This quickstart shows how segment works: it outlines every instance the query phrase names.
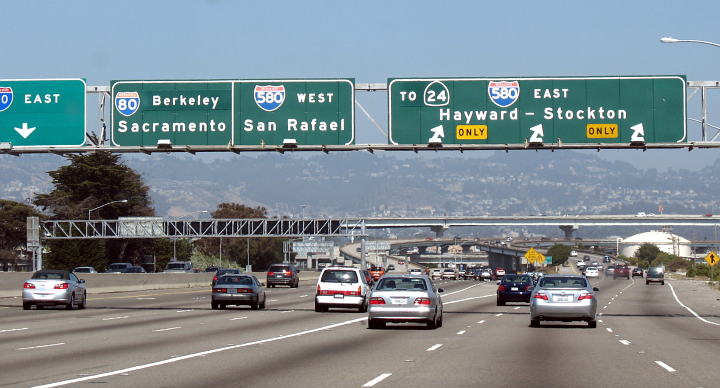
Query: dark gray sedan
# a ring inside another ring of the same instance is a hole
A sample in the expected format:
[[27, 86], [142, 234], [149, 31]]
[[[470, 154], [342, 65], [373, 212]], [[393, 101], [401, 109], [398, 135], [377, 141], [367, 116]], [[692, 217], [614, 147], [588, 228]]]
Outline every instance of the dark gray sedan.
[[369, 329], [383, 328], [387, 322], [413, 322], [424, 323], [431, 329], [442, 326], [442, 320], [443, 306], [439, 293], [444, 291], [440, 289], [435, 289], [429, 277], [420, 275], [385, 275], [380, 279], [371, 292], [368, 313], [368, 325]]
[[266, 297], [263, 285], [255, 276], [249, 275], [235, 275], [233, 274], [220, 276], [212, 288], [211, 305], [212, 309], [225, 308], [229, 305], [249, 305], [253, 310], [264, 309], [266, 304]]
[[86, 306], [86, 295], [85, 280], [78, 279], [76, 275], [68, 271], [58, 270], [41, 270], [34, 273], [30, 279], [24, 282], [22, 295], [23, 299], [23, 310], [29, 310], [33, 304], [38, 309], [48, 306], [63, 305], [68, 309], [73, 309], [76, 307], [83, 310]]

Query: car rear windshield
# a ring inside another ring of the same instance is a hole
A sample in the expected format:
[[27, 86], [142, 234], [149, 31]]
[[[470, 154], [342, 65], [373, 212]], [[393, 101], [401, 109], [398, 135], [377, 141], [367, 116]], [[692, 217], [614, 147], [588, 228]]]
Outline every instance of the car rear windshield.
[[455, 270], [453, 269], [445, 269], [444, 272], [455, 272]]
[[595, 271], [598, 269], [595, 267], [588, 267], [587, 266], [586, 271]]
[[662, 269], [658, 268], [651, 268], [646, 272], [650, 275], [654, 275], [663, 274], [663, 273]]
[[124, 264], [112, 264], [108, 266], [108, 270], [123, 270], [127, 268], [128, 268], [128, 266]]
[[60, 280], [66, 280], [69, 278], [65, 273], [57, 272], [35, 272], [37, 273], [33, 274], [32, 279], [39, 279]]
[[237, 269], [219, 269], [217, 272], [217, 276], [220, 276], [224, 274], [237, 274], [241, 272]]
[[323, 273], [321, 280], [322, 282], [335, 283], [358, 283], [358, 278], [356, 272], [351, 270], [328, 270]]
[[502, 282], [520, 282], [529, 283], [532, 281], [530, 277], [526, 275], [506, 275], [502, 277]]
[[540, 288], [583, 288], [587, 287], [586, 279], [580, 278], [562, 278], [544, 277], [540, 283]]
[[382, 278], [380, 282], [377, 287], [377, 290], [381, 291], [396, 290], [408, 290], [425, 291], [427, 290], [427, 286], [424, 279], [412, 278]]
[[217, 283], [220, 284], [227, 284], [248, 285], [253, 285], [253, 279], [247, 276], [224, 276], [219, 279]]
[[168, 265], [167, 263], [166, 269], [185, 269], [185, 264], [183, 263], [169, 263]]
[[289, 266], [277, 265], [272, 265], [268, 270], [268, 272], [279, 272], [288, 271], [290, 270]]
[[82, 273], [90, 273], [90, 268], [84, 267], [78, 267], [73, 270], [73, 272]]

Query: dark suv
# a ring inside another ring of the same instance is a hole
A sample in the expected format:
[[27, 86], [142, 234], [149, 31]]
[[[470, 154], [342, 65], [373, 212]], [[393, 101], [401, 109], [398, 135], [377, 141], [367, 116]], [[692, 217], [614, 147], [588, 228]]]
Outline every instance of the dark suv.
[[296, 288], [299, 286], [299, 275], [300, 270], [294, 265], [288, 264], [273, 264], [268, 268], [266, 282], [267, 286], [273, 288], [277, 285], [288, 285], [289, 287]]

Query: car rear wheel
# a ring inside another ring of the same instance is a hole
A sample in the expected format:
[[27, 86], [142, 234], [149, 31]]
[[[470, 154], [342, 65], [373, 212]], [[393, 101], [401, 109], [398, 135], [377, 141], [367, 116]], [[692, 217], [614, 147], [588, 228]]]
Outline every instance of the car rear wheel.
[[358, 311], [362, 313], [367, 312], [367, 305], [364, 301], [362, 305], [358, 307]]
[[260, 305], [259, 308], [261, 309], [265, 309], [266, 307], [266, 297], [267, 296], [263, 295], [263, 301]]
[[648, 281], [646, 281], [646, 285], [649, 285], [650, 282]]
[[588, 321], [588, 328], [596, 328], [597, 326], [597, 321], [593, 320], [592, 321]]
[[82, 304], [81, 302], [78, 306], [78, 309], [84, 309], [86, 308], [87, 300], [87, 296], [86, 292], [84, 292], [83, 297]]
[[433, 330], [437, 328], [437, 322], [435, 320], [431, 320], [427, 322], [427, 329]]
[[322, 312], [326, 311], [326, 308], [318, 303], [316, 301], [315, 304], [315, 312]]
[[72, 293], [69, 301], [66, 306], [66, 309], [69, 310], [73, 310], [75, 307], [75, 297]]
[[220, 309], [226, 309], [227, 307], [227, 305], [225, 304], [219, 303], [218, 305]]
[[259, 300], [259, 296], [257, 300], [251, 304], [251, 309], [254, 310], [258, 310], [260, 307]]
[[540, 327], [540, 320], [532, 320], [531, 318], [530, 325], [532, 327]]
[[506, 302], [499, 299], [497, 301], [497, 306], [505, 306], [506, 304]]
[[217, 310], [219, 306], [218, 307], [218, 303], [213, 301], [212, 303], [211, 301], [211, 309], [216, 310]]
[[375, 319], [369, 319], [368, 322], [368, 328], [371, 329], [381, 329], [385, 327], [385, 322], [381, 320]]
[[664, 281], [661, 281], [661, 285], [664, 285]]
[[31, 306], [31, 304], [29, 303], [23, 303], [23, 310], [30, 310]]

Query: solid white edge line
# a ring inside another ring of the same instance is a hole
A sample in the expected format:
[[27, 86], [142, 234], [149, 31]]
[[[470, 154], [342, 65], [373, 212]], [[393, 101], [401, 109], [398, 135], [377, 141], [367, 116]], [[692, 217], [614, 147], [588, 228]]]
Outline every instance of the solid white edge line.
[[160, 332], [172, 330], [179, 329], [182, 327], [171, 327], [169, 328], [168, 328], [152, 330], [154, 332]]
[[11, 332], [19, 331], [28, 330], [28, 328], [17, 328], [13, 329], [10, 329], [0, 330], [0, 333]]
[[41, 348], [57, 346], [63, 345], [66, 343], [56, 343], [54, 344], [42, 345], [29, 347], [19, 348], [15, 349], [18, 350], [25, 350]]
[[436, 344], [432, 346], [425, 350], [428, 351], [433, 351], [443, 346], [443, 344]]
[[384, 373], [362, 385], [362, 387], [371, 387], [375, 385], [388, 377], [392, 375], [392, 373]]
[[126, 319], [130, 317], [128, 316], [118, 316], [120, 317], [115, 317], [103, 318], [102, 320], [104, 321], [120, 319]]
[[671, 373], [676, 372], [676, 370], [665, 363], [661, 361], [654, 361], [656, 364], [660, 366], [666, 370]]
[[720, 326], [720, 323], [709, 321], [701, 317], [694, 311], [687, 306], [682, 303], [679, 299], [675, 292], [674, 288], [670, 282], [668, 282], [668, 284], [677, 303], [679, 304], [686, 309], [697, 318], [702, 321], [706, 323], [718, 326]]
[[499, 317], [503, 315], [503, 313], [500, 313], [495, 315], [497, 317]]
[[155, 362], [103, 373], [41, 385], [36, 386], [33, 388], [48, 388], [60, 386], [107, 377], [163, 365], [197, 357], [204, 356], [233, 349], [277, 341], [313, 333], [367, 320], [367, 317], [363, 317], [317, 328], [282, 336], [273, 337], [266, 339], [230, 346], [223, 347], [185, 355], [171, 358]]

